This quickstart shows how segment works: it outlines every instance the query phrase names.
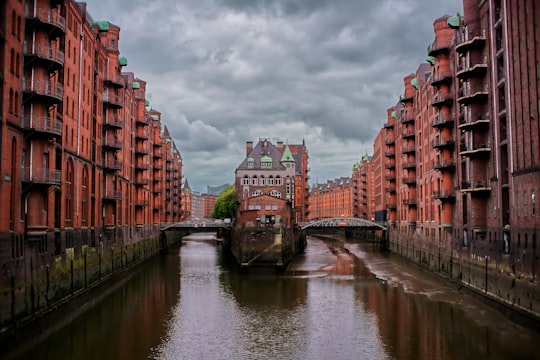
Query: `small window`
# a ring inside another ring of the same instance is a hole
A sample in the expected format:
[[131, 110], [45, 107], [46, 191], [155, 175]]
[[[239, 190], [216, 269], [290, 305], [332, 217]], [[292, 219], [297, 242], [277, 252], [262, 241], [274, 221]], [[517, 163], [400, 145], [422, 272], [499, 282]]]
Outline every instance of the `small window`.
[[536, 205], [535, 192], [533, 189], [531, 192], [531, 216], [535, 216], [536, 214]]
[[249, 185], [249, 179], [246, 175], [242, 180], [242, 185]]
[[267, 184], [270, 185], [274, 185], [274, 180], [273, 176], [270, 176], [268, 179]]
[[251, 185], [256, 186], [258, 185], [258, 178], [255, 176], [253, 176], [251, 180]]
[[260, 186], [264, 186], [265, 184], [265, 177], [263, 176], [261, 176], [259, 180], [259, 184]]
[[275, 185], [280, 186], [282, 185], [282, 181], [280, 176], [277, 176], [275, 179]]

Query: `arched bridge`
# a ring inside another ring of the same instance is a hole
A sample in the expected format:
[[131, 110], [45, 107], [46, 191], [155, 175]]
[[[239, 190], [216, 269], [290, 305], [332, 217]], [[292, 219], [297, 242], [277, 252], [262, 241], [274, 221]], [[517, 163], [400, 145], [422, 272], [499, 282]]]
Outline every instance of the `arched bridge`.
[[342, 228], [351, 229], [386, 230], [386, 226], [381, 225], [381, 224], [363, 219], [358, 218], [342, 217], [336, 217], [334, 218], [328, 218], [316, 221], [300, 223], [301, 230], [316, 229]]
[[221, 228], [231, 228], [231, 223], [220, 222], [209, 220], [190, 220], [188, 221], [179, 222], [171, 223], [167, 223], [161, 224], [160, 229], [161, 231], [180, 230], [184, 229], [194, 231], [200, 231], [204, 232], [206, 231], [211, 232], [216, 231]]

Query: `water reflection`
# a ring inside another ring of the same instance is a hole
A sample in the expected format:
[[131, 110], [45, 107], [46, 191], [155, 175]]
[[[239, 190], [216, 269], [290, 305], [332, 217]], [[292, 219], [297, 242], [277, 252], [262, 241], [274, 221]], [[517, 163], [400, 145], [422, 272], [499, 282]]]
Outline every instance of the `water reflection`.
[[153, 259], [100, 299], [87, 304], [69, 318], [69, 324], [58, 330], [27, 352], [19, 352], [20, 358], [57, 359], [97, 358], [118, 359], [459, 359], [481, 358], [498, 359], [535, 359], [540, 334], [525, 330], [465, 295], [395, 257], [379, 254], [372, 246], [310, 239], [305, 253], [295, 259], [284, 275], [254, 274], [240, 274], [214, 237], [207, 235], [198, 235], [186, 239], [181, 247], [171, 250], [167, 256]]

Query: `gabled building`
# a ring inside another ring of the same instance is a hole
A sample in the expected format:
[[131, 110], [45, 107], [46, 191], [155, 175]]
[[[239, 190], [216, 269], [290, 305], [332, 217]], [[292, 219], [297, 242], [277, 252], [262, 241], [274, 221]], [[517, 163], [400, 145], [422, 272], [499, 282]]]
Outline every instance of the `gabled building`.
[[[297, 168], [307, 169], [307, 152], [304, 144], [295, 146], [297, 156], [294, 156], [290, 146], [280, 143], [276, 146], [266, 138], [261, 138], [254, 147], [252, 140], [246, 143], [246, 157], [237, 168], [235, 174], [235, 180], [237, 204], [236, 225], [240, 228], [250, 227], [259, 225], [280, 224], [289, 228], [297, 223], [300, 213], [305, 215], [306, 197], [303, 189], [307, 180]], [[297, 186], [303, 187], [297, 192]], [[298, 157], [303, 161], [299, 164]]]

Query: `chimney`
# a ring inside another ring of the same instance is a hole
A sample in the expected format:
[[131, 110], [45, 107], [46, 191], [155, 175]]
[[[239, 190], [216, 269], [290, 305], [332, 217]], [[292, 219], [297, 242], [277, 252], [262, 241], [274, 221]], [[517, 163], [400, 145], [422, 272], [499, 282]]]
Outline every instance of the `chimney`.
[[253, 149], [253, 142], [251, 141], [246, 141], [246, 155], [250, 155], [249, 154]]
[[280, 151], [283, 147], [283, 141], [278, 141], [277, 143], [277, 147]]

